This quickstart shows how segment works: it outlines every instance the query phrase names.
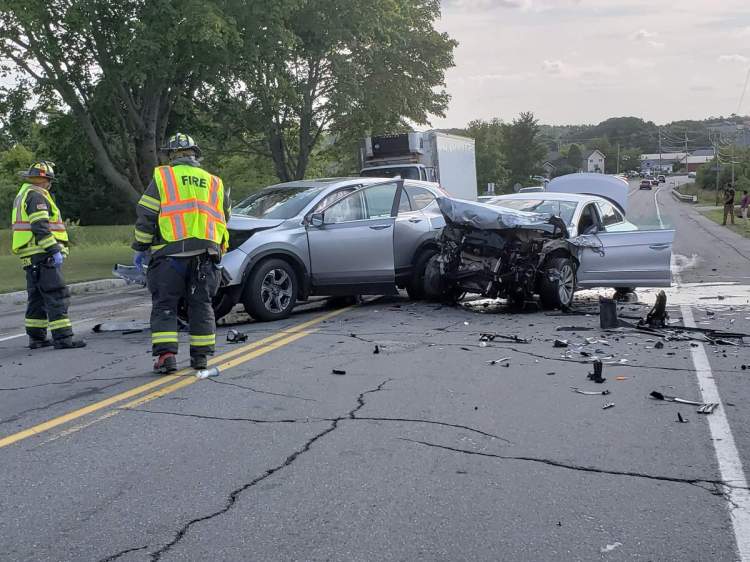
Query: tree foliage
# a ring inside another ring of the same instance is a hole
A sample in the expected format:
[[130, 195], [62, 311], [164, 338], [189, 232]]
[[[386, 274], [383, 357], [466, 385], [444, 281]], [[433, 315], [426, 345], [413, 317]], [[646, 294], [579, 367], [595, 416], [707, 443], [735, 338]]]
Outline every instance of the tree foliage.
[[539, 140], [540, 127], [534, 115], [530, 111], [520, 114], [510, 125], [504, 128], [504, 141], [507, 163], [511, 173], [510, 184], [520, 183], [523, 185], [529, 183], [529, 177], [540, 170], [540, 166], [547, 153], [545, 146]]
[[497, 119], [490, 121], [477, 120], [470, 122], [467, 129], [459, 134], [465, 134], [475, 139], [477, 178], [480, 193], [485, 192], [488, 183], [496, 183], [496, 192], [500, 192], [508, 183], [510, 173], [506, 166], [504, 128], [507, 126]]
[[583, 155], [582, 151], [579, 145], [574, 143], [569, 146], [566, 160], [568, 165], [578, 171], [582, 167]]

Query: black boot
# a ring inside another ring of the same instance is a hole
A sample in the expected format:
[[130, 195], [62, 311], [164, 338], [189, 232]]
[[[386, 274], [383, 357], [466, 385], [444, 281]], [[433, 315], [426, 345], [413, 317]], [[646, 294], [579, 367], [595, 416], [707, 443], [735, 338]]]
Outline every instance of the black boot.
[[53, 341], [54, 349], [74, 349], [86, 347], [86, 342], [83, 340], [75, 340], [71, 337], [67, 337], [69, 338], [64, 338]]
[[52, 341], [48, 339], [41, 340], [30, 338], [28, 347], [33, 350], [45, 347], [48, 347], [53, 345]]
[[199, 370], [203, 370], [207, 368], [207, 356], [203, 355], [196, 355], [191, 357], [190, 365], [192, 369]]
[[159, 355], [153, 367], [154, 372], [158, 374], [168, 374], [177, 371], [177, 366], [175, 354], [171, 353], [164, 353]]

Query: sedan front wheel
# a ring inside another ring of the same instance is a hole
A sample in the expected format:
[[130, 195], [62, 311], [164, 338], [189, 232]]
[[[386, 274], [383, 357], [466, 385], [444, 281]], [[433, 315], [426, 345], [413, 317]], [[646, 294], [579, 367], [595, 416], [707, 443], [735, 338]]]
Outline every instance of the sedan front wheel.
[[559, 257], [551, 260], [542, 276], [539, 293], [541, 302], [544, 307], [550, 309], [558, 308], [563, 310], [569, 308], [572, 304], [574, 295], [576, 288], [576, 270], [575, 265], [572, 259], [568, 257]]

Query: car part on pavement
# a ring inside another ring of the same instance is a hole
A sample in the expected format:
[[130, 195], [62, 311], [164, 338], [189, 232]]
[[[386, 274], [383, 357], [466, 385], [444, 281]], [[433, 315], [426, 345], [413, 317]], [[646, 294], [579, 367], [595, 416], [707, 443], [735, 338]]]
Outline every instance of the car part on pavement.
[[669, 316], [666, 309], [667, 299], [665, 292], [662, 289], [657, 295], [656, 301], [654, 306], [647, 316], [644, 323], [642, 320], [641, 324], [645, 323], [647, 325], [652, 328], [665, 328], [668, 324]]
[[568, 340], [555, 339], [553, 346], [555, 348], [566, 348], [570, 345], [569, 344]]
[[615, 403], [611, 402], [605, 402], [602, 407], [602, 409], [608, 409], [615, 406]]
[[107, 322], [96, 324], [91, 330], [96, 333], [112, 332], [135, 333], [150, 329], [150, 325], [148, 321], [130, 321], [128, 322]]
[[588, 374], [588, 378], [594, 382], [600, 384], [607, 380], [602, 376], [603, 370], [603, 365], [602, 361], [597, 359], [593, 362], [594, 372]]
[[600, 314], [599, 312], [600, 322], [600, 327], [603, 329], [613, 329], [619, 327], [619, 321], [617, 315], [617, 304], [615, 300], [603, 297], [599, 297], [599, 302]]
[[688, 423], [689, 420], [688, 420], [681, 415], [679, 411], [677, 414], [677, 422], [680, 423]]
[[346, 375], [346, 371], [345, 370], [337, 369], [332, 369], [332, 374], [339, 375]]
[[230, 329], [227, 333], [226, 337], [226, 341], [229, 343], [235, 344], [239, 343], [246, 342], [248, 338], [248, 334], [244, 333], [234, 329]]
[[497, 338], [508, 340], [517, 343], [525, 344], [529, 343], [529, 339], [522, 338], [516, 335], [506, 335], [495, 333], [480, 333], [480, 342], [489, 342], [493, 341]]
[[680, 398], [673, 396], [665, 395], [657, 391], [652, 391], [649, 397], [659, 400], [683, 404], [699, 406], [697, 410], [698, 413], [707, 414], [711, 414], [718, 407], [718, 403], [704, 403]]
[[376, 344], [373, 351], [373, 354], [378, 354], [380, 353], [380, 349], [378, 345]]
[[500, 363], [506, 363], [505, 367], [506, 366], [508, 366], [507, 364], [510, 360], [512, 358], [508, 357], [504, 357], [499, 359], [487, 361], [488, 365], [494, 365]]
[[610, 390], [596, 391], [584, 391], [580, 390], [576, 387], [572, 387], [572, 391], [576, 393], [589, 396], [593, 396], [608, 395], [610, 394]]

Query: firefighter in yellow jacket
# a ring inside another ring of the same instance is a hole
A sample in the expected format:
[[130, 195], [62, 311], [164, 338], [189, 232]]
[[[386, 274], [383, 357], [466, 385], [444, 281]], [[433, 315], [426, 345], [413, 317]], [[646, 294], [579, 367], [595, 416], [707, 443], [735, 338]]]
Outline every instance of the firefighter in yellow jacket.
[[[49, 192], [54, 176], [53, 163], [40, 160], [20, 175], [24, 181], [14, 201], [12, 213], [12, 252], [21, 258], [26, 275], [28, 299], [25, 321], [26, 332], [29, 337], [29, 348], [36, 349], [53, 345], [58, 349], [70, 349], [84, 347], [86, 342], [73, 339], [72, 324], [67, 315], [69, 304], [69, 292], [61, 272], [61, 266], [68, 253], [68, 237], [60, 211]], [[53, 336], [51, 342], [47, 337], [48, 328]]]
[[213, 354], [215, 346], [215, 320], [212, 303], [220, 282], [220, 273], [217, 265], [228, 244], [227, 222], [231, 208], [228, 189], [224, 187], [222, 180], [202, 169], [199, 162], [200, 149], [189, 135], [178, 133], [171, 137], [164, 149], [170, 160], [169, 165], [155, 167], [153, 178], [137, 205], [137, 219], [135, 228], [134, 263], [141, 270], [148, 259], [146, 278], [152, 297], [151, 327], [152, 333], [152, 352], [155, 357], [154, 372], [166, 374], [176, 370], [176, 356], [178, 349], [178, 308], [182, 300], [186, 303], [190, 330], [190, 365], [195, 369], [204, 369], [207, 365], [207, 356]]

